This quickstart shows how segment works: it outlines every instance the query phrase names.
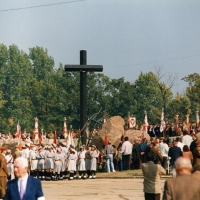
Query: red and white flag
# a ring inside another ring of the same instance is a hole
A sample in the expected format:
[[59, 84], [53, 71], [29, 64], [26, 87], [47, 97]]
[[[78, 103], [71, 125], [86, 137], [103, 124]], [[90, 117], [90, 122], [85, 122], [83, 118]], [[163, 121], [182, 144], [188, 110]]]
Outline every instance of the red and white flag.
[[68, 133], [67, 126], [67, 121], [66, 117], [64, 117], [64, 121], [63, 132], [64, 137], [67, 138]]
[[188, 113], [186, 116], [186, 130], [189, 131], [190, 129], [190, 124], [189, 119], [190, 115]]
[[35, 120], [35, 124], [33, 134], [34, 139], [40, 139], [39, 136], [38, 122], [38, 118], [36, 116]]
[[196, 125], [198, 128], [199, 124], [199, 111], [196, 111]]
[[180, 129], [179, 128], [179, 115], [176, 115], [176, 133], [179, 133]]
[[56, 144], [57, 144], [57, 137], [56, 130], [54, 134], [54, 139], [53, 143]]
[[67, 143], [69, 146], [72, 145], [74, 146], [74, 142], [72, 132], [72, 130], [70, 130], [68, 134]]
[[164, 109], [162, 109], [161, 118], [160, 131], [161, 132], [163, 132], [165, 130], [166, 126], [166, 124], [164, 120]]
[[21, 132], [21, 128], [18, 120], [17, 128], [17, 132], [16, 130], [15, 136], [16, 138], [20, 138], [21, 137], [20, 132], [21, 134], [20, 130]]
[[107, 116], [105, 114], [103, 118], [104, 118], [104, 123], [106, 123], [107, 119], [106, 121]]
[[147, 112], [145, 110], [145, 116], [143, 126], [143, 132], [144, 130], [147, 134], [148, 126], [149, 126], [148, 121]]
[[108, 139], [107, 130], [106, 130], [104, 142], [104, 145], [107, 146], [108, 144]]

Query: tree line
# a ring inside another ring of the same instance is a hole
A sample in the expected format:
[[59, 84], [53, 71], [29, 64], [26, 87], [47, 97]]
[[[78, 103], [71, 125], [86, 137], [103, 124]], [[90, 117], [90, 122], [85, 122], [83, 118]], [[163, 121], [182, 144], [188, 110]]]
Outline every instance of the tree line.
[[[21, 127], [31, 133], [34, 127], [34, 118], [38, 116], [39, 122], [39, 127], [45, 131], [60, 129], [63, 127], [63, 118], [67, 117], [68, 128], [70, 124], [75, 129], [79, 129], [79, 112], [80, 99], [79, 94], [79, 88], [80, 80], [79, 73], [75, 72], [65, 72], [61, 62], [57, 68], [53, 58], [48, 53], [47, 49], [37, 46], [29, 49], [29, 53], [26, 53], [13, 44], [8, 47], [0, 43], [0, 131], [6, 133], [9, 131], [13, 132], [15, 129], [19, 120]], [[124, 77], [117, 79], [112, 79], [102, 73], [87, 73], [87, 115], [90, 116], [97, 112], [101, 109], [102, 122], [105, 115], [109, 117], [118, 115], [126, 119], [129, 113], [136, 118], [138, 124], [143, 123], [145, 110], [147, 111], [149, 123], [160, 123], [161, 112], [164, 107], [165, 117], [168, 122], [173, 121], [176, 114], [179, 114], [179, 119], [183, 121], [186, 119], [185, 114], [191, 114], [190, 120], [195, 122], [195, 113], [199, 106], [200, 98], [199, 87], [200, 89], [200, 74], [196, 73], [183, 78], [188, 84], [184, 94], [173, 94], [172, 89], [176, 81], [176, 77], [164, 74], [161, 68], [156, 68], [155, 72], [141, 73], [138, 78], [133, 82], [125, 81]]]

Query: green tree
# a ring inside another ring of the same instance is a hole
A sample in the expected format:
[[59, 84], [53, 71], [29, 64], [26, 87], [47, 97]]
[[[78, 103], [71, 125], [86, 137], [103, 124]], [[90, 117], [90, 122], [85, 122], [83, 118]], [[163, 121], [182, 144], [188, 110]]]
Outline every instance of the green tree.
[[190, 100], [187, 96], [186, 94], [180, 95], [180, 93], [177, 93], [177, 94], [174, 99], [173, 98], [169, 104], [169, 108], [168, 109], [169, 113], [169, 117], [168, 120], [170, 121], [174, 121], [175, 119], [175, 117], [178, 113], [179, 117], [179, 121], [182, 122], [180, 121], [185, 121], [186, 119], [186, 115], [189, 114], [190, 116], [191, 112], [191, 105]]
[[[191, 113], [195, 113], [197, 112], [195, 111], [200, 109], [200, 95], [199, 91], [200, 85], [200, 74], [196, 73], [192, 74], [191, 74], [186, 77], [185, 76], [182, 80], [186, 81], [188, 83], [188, 87], [186, 89], [186, 94], [189, 99], [191, 103], [190, 110], [191, 108]], [[194, 123], [195, 121], [195, 114], [190, 117], [192, 117], [191, 119]]]
[[162, 97], [159, 90], [158, 85], [158, 79], [156, 75], [154, 73], [150, 72], [145, 74], [141, 72], [140, 76], [139, 77], [135, 82], [135, 86], [136, 96], [135, 96], [137, 104], [137, 108], [136, 112], [137, 120], [139, 123], [143, 123], [144, 119], [144, 111], [148, 111], [147, 112], [149, 123], [160, 123], [160, 119], [162, 108]]

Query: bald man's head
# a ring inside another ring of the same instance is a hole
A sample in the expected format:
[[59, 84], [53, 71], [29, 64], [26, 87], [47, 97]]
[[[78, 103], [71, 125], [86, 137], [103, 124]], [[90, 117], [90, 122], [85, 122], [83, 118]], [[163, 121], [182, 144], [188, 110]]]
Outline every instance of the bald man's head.
[[177, 174], [188, 173], [190, 173], [192, 169], [192, 165], [190, 160], [187, 158], [181, 157], [177, 159], [175, 163], [175, 167], [177, 172]]

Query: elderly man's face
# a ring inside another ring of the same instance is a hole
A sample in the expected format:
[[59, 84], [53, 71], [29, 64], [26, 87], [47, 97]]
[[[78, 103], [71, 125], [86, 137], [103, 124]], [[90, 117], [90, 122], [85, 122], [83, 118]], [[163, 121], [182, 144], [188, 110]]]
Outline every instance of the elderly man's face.
[[28, 168], [29, 167], [26, 167], [22, 166], [19, 162], [15, 162], [14, 165], [14, 171], [15, 175], [19, 178], [21, 178], [26, 175]]

